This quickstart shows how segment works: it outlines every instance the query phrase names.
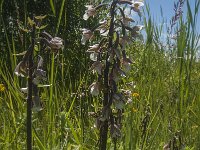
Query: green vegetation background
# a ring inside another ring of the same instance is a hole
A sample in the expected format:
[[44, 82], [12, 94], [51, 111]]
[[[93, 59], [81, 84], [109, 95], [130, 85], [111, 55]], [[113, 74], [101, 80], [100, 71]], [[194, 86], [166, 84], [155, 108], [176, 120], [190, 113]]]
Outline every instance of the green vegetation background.
[[[94, 76], [88, 69], [91, 63], [86, 53], [87, 47], [80, 44], [81, 35], [80, 28], [86, 27], [91, 28], [96, 24], [97, 20], [92, 19], [87, 22], [82, 19], [85, 8], [85, 4], [89, 2], [88, 0], [56, 0], [42, 1], [36, 0], [36, 7], [29, 5], [29, 0], [0, 0], [0, 84], [5, 85], [5, 90], [0, 92], [0, 149], [26, 149], [26, 100], [24, 95], [20, 91], [20, 87], [26, 87], [26, 82], [14, 76], [13, 71], [19, 61], [21, 56], [12, 55], [25, 51], [30, 42], [28, 33], [22, 32], [18, 28], [27, 25], [27, 17], [34, 11], [35, 15], [48, 15], [43, 24], [47, 25], [45, 30], [56, 36], [63, 38], [65, 43], [64, 48], [56, 60], [49, 56], [45, 58], [45, 66], [48, 72], [48, 82], [54, 85], [47, 88], [41, 89], [41, 95], [43, 110], [38, 113], [33, 113], [33, 149], [69, 149], [97, 149], [98, 139], [98, 130], [94, 127], [95, 119], [88, 115], [88, 112], [98, 111], [102, 97], [94, 98], [91, 97], [88, 89], [89, 85], [93, 82]], [[188, 6], [188, 16], [187, 20], [178, 20], [176, 28], [180, 31], [177, 38], [174, 42], [174, 46], [170, 48], [170, 41], [169, 39], [167, 47], [160, 46], [160, 36], [162, 32], [162, 28], [155, 25], [150, 16], [150, 11], [144, 18], [145, 31], [147, 35], [147, 40], [143, 43], [139, 41], [132, 43], [128, 48], [129, 54], [133, 61], [132, 70], [127, 78], [122, 79], [122, 88], [132, 91], [132, 102], [125, 107], [123, 119], [122, 135], [118, 142], [118, 148], [123, 150], [148, 149], [163, 149], [163, 145], [170, 144], [175, 149], [182, 149], [195, 150], [199, 149], [200, 145], [200, 63], [196, 56], [198, 45], [199, 36], [196, 32], [196, 28], [195, 24], [200, 3], [196, 0], [196, 13], [192, 13], [188, 0], [185, 4]], [[113, 145], [111, 139], [108, 140], [108, 149], [113, 149]], [[130, 81], [134, 84], [129, 85]]]

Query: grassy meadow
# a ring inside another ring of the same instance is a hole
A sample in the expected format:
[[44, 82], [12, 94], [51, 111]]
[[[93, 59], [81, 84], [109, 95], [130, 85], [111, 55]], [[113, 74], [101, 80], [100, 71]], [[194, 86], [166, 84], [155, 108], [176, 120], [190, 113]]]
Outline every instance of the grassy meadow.
[[[25, 51], [30, 43], [30, 37], [29, 33], [19, 31], [21, 26], [25, 27], [28, 21], [27, 18], [33, 9], [37, 15], [47, 15], [43, 23], [46, 27], [45, 30], [64, 39], [64, 49], [60, 51], [58, 56], [52, 55], [47, 55], [44, 60], [44, 65], [47, 71], [47, 80], [44, 84], [53, 84], [49, 87], [40, 88], [40, 97], [42, 101], [42, 111], [32, 113], [32, 124], [33, 146], [33, 150], [93, 150], [98, 149], [99, 130], [94, 126], [95, 118], [90, 115], [90, 112], [98, 112], [101, 108], [102, 96], [92, 97], [90, 93], [89, 87], [96, 76], [89, 70], [91, 63], [89, 59], [89, 55], [85, 52], [88, 48], [89, 44], [81, 45], [81, 32], [79, 29], [85, 27], [91, 27], [95, 25], [96, 20], [90, 20], [86, 23], [82, 18], [85, 9], [84, 5], [90, 1], [86, 0], [77, 0], [73, 2], [69, 0], [51, 0], [44, 2], [36, 1], [38, 7], [32, 8], [26, 0], [18, 1], [20, 0], [0, 0], [0, 108], [0, 149], [5, 150], [21, 150], [26, 149], [26, 95], [20, 91], [20, 87], [26, 87], [26, 81], [14, 75], [14, 69], [19, 62], [22, 56], [14, 55]], [[199, 37], [197, 22], [200, 4], [200, 0], [196, 0], [196, 5], [195, 10], [191, 10], [190, 1], [188, 0], [183, 4], [187, 6], [186, 19], [180, 17], [170, 31], [177, 36], [173, 39], [169, 36], [165, 41], [161, 40], [161, 36], [164, 26], [159, 26], [152, 20], [151, 11], [148, 7], [144, 8], [148, 10], [143, 16], [145, 40], [135, 40], [125, 48], [133, 62], [132, 68], [128, 76], [123, 78], [120, 83], [120, 88], [131, 91], [131, 96], [125, 106], [122, 119], [121, 136], [117, 142], [117, 149], [122, 150], [196, 150], [200, 149], [200, 73], [199, 48], [200, 35]], [[114, 145], [110, 137], [108, 140], [108, 150], [114, 149]]]

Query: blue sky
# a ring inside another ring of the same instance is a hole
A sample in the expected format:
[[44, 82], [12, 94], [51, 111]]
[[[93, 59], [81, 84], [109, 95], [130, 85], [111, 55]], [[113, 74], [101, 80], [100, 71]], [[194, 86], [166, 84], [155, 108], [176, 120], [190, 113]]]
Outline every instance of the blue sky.
[[[164, 23], [169, 23], [170, 20], [175, 13], [174, 10], [174, 2], [178, 2], [178, 0], [144, 0], [146, 4], [149, 4], [151, 14], [154, 19], [157, 23], [162, 22], [163, 19], [167, 22]], [[184, 18], [187, 14], [187, 5], [186, 1], [185, 1], [183, 9], [183, 12]], [[189, 0], [189, 2], [191, 6], [191, 10], [194, 11], [194, 7], [195, 3], [196, 0]], [[164, 18], [162, 18], [160, 11], [162, 7], [163, 12], [163, 16]], [[200, 20], [199, 20], [197, 24], [198, 24], [197, 26], [200, 26]], [[200, 16], [200, 10], [198, 14], [199, 18]], [[200, 27], [199, 27], [198, 31], [199, 31], [200, 34]]]
[[[175, 14], [174, 9], [174, 2], [178, 3], [178, 0], [144, 0], [145, 4], [148, 4], [150, 9], [151, 15], [154, 21], [157, 25], [160, 25], [163, 21], [164, 18], [165, 27], [167, 26], [170, 27], [170, 21], [172, 17]], [[183, 9], [183, 15], [185, 19], [187, 15], [187, 0], [185, 0], [185, 2], [182, 11]], [[194, 13], [194, 11], [195, 1], [199, 1], [197, 0], [189, 0], [189, 1], [191, 8], [192, 13]], [[197, 18], [197, 22], [196, 29], [198, 34], [200, 34], [200, 19], [198, 19]], [[165, 41], [166, 37], [167, 37], [166, 28], [163, 31], [162, 36], [161, 34], [161, 39]], [[198, 17], [199, 18], [200, 18], [200, 10], [199, 8]], [[163, 12], [163, 16], [162, 18], [161, 11], [161, 7]], [[198, 44], [200, 47], [200, 41], [199, 39]], [[198, 49], [200, 56], [200, 48], [199, 51]]]

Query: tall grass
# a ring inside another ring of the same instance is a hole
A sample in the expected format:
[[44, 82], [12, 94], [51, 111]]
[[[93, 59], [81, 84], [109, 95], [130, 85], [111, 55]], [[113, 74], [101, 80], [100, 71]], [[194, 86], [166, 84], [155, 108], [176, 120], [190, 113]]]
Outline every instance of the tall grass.
[[[147, 41], [144, 43], [136, 41], [127, 48], [134, 62], [129, 78], [125, 78], [123, 82], [126, 88], [134, 93], [138, 93], [139, 97], [133, 94], [131, 103], [127, 104], [123, 119], [122, 136], [117, 145], [118, 149], [153, 149], [163, 149], [163, 146], [168, 144], [172, 148], [194, 150], [199, 149], [200, 145], [200, 111], [199, 107], [200, 103], [200, 63], [197, 57], [199, 34], [197, 31], [197, 23], [200, 1], [195, 0], [195, 11], [192, 10], [189, 1], [186, 1], [187, 8], [187, 19], [180, 18], [176, 27], [178, 32], [174, 47], [167, 51], [165, 47], [159, 46], [158, 40], [163, 44], [159, 33], [163, 30], [156, 26], [151, 18], [145, 20], [145, 31], [147, 35]], [[51, 24], [47, 29], [52, 31], [56, 35], [63, 37], [66, 44], [63, 51], [56, 60], [54, 56], [45, 60], [48, 71], [48, 82], [53, 86], [41, 89], [40, 94], [42, 101], [43, 110], [37, 113], [33, 111], [33, 149], [81, 149], [85, 150], [90, 149], [97, 149], [98, 139], [98, 130], [94, 127], [95, 119], [88, 115], [88, 112], [93, 112], [99, 104], [99, 98], [92, 99], [87, 88], [93, 80], [93, 75], [88, 72], [88, 66], [87, 56], [84, 52], [85, 48], [81, 47], [77, 31], [73, 32], [74, 39], [67, 39], [70, 37], [67, 33], [72, 32], [73, 24], [77, 23], [76, 30], [85, 22], [75, 22], [78, 20], [71, 20], [68, 8], [73, 6], [73, 12], [81, 18], [82, 14], [68, 1], [56, 1], [50, 0], [49, 5], [52, 10], [49, 16], [55, 24]], [[0, 55], [0, 82], [7, 86], [5, 91], [0, 92], [0, 149], [26, 149], [26, 95], [20, 92], [20, 87], [27, 84], [13, 76], [13, 71], [16, 65], [19, 60], [14, 54], [24, 49], [24, 45], [28, 44], [29, 40], [26, 34], [23, 36], [25, 44], [21, 46], [17, 43], [15, 35], [10, 33], [5, 23], [5, 19], [2, 15], [4, 10], [1, 4], [1, 9], [0, 30], [4, 32], [0, 35], [1, 39]], [[108, 140], [108, 149], [113, 149], [112, 140]], [[23, 7], [25, 13], [23, 19], [28, 16], [26, 6]], [[52, 17], [51, 15], [57, 15], [57, 18]], [[133, 85], [128, 83], [133, 82]], [[76, 1], [81, 3], [82, 1]]]

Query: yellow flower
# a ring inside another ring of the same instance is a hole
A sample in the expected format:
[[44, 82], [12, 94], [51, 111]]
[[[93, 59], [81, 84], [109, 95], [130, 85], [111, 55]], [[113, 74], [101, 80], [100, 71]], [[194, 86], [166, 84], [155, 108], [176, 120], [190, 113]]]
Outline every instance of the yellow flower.
[[0, 84], [0, 92], [6, 91], [4, 90], [6, 89], [4, 85], [4, 84]]
[[132, 96], [136, 98], [140, 96], [139, 93], [132, 93]]
[[134, 113], [138, 112], [138, 109], [137, 109], [133, 107], [132, 110]]

